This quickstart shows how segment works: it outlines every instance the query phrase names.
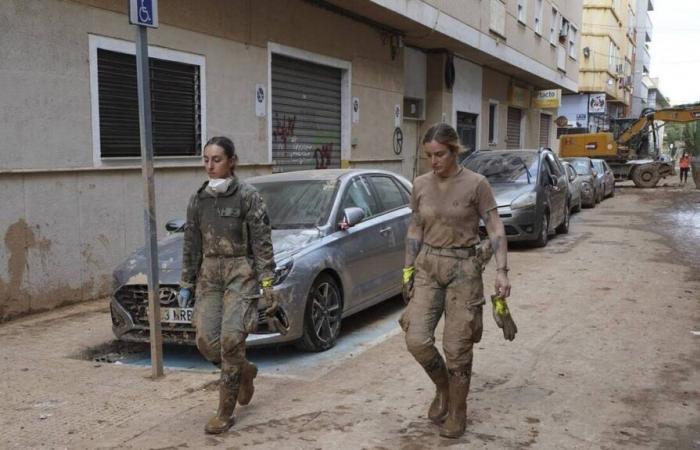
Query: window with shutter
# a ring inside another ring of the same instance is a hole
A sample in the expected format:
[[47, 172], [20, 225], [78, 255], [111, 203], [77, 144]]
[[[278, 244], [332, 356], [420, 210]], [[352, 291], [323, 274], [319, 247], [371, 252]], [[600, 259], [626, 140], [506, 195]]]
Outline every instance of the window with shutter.
[[[188, 156], [200, 154], [202, 133], [201, 69], [200, 65], [149, 57], [154, 156]], [[97, 70], [100, 158], [140, 157], [139, 118], [137, 96], [136, 62], [135, 55], [101, 48], [97, 48]]]

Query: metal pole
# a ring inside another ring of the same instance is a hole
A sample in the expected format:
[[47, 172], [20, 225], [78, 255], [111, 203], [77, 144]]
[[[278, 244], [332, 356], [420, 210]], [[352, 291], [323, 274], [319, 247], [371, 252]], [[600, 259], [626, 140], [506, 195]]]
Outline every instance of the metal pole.
[[159, 295], [159, 276], [156, 226], [152, 130], [150, 84], [148, 55], [147, 26], [137, 26], [136, 45], [137, 78], [141, 151], [142, 159], [142, 173], [144, 180], [144, 197], [146, 201], [144, 216], [146, 244], [147, 267], [150, 334], [150, 342], [152, 369], [152, 377], [155, 379], [163, 376], [163, 361]]

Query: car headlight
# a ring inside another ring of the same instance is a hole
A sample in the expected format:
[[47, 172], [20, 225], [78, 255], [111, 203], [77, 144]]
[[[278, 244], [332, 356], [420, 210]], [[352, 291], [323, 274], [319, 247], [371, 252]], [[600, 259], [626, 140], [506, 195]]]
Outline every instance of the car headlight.
[[273, 285], [277, 285], [282, 283], [287, 277], [291, 270], [293, 266], [293, 260], [289, 260], [289, 261], [282, 265], [275, 268], [275, 277]]
[[590, 182], [583, 182], [582, 185], [582, 189], [585, 191], [590, 191], [592, 188], [592, 186]]
[[514, 200], [511, 204], [511, 209], [519, 209], [531, 207], [535, 206], [537, 197], [536, 192], [532, 191], [521, 195]]

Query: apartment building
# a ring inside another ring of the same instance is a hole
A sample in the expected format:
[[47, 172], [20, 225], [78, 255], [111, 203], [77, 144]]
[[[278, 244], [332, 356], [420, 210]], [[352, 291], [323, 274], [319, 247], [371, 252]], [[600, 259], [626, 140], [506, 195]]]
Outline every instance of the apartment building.
[[630, 116], [637, 117], [641, 114], [642, 110], [649, 107], [648, 101], [649, 91], [651, 84], [649, 77], [651, 63], [650, 46], [652, 39], [653, 24], [649, 14], [654, 8], [652, 0], [636, 0], [637, 4], [637, 9], [635, 31], [636, 43], [634, 65], [632, 76], [632, 99], [631, 103]]
[[637, 0], [584, 0], [580, 49], [580, 61], [579, 94], [563, 97], [561, 113], [568, 118], [569, 127], [594, 130], [606, 129], [608, 118], [628, 117], [633, 96], [633, 66], [635, 59], [637, 40]]
[[[231, 136], [239, 152], [241, 178], [280, 171], [342, 167], [377, 167], [412, 176], [427, 170], [418, 145], [421, 135], [433, 122], [444, 121], [456, 126], [466, 149], [552, 146], [561, 95], [578, 91], [582, 21], [582, 0], [255, 0], [160, 0], [160, 27], [149, 32], [154, 135], [157, 222], [160, 230], [168, 219], [183, 217], [188, 197], [203, 180], [200, 158], [202, 144], [215, 135]], [[97, 298], [110, 294], [113, 267], [143, 243], [143, 185], [140, 168], [134, 61], [134, 27], [128, 24], [126, 0], [4, 0], [0, 15], [6, 29], [0, 44], [0, 135], [0, 183], [4, 197], [0, 228], [4, 241], [0, 254], [0, 320], [77, 301]]]

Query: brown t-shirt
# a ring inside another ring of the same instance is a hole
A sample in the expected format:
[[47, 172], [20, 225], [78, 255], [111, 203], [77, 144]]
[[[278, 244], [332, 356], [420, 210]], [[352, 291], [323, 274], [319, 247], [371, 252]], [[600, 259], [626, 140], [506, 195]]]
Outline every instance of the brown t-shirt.
[[413, 219], [423, 227], [423, 242], [434, 247], [448, 248], [469, 247], [479, 242], [478, 232], [479, 218], [483, 219], [490, 210], [497, 207], [491, 188], [484, 176], [473, 172], [465, 168], [461, 168], [459, 172], [453, 176], [445, 179], [438, 176], [431, 172], [417, 177], [414, 181], [410, 207], [417, 216]]

